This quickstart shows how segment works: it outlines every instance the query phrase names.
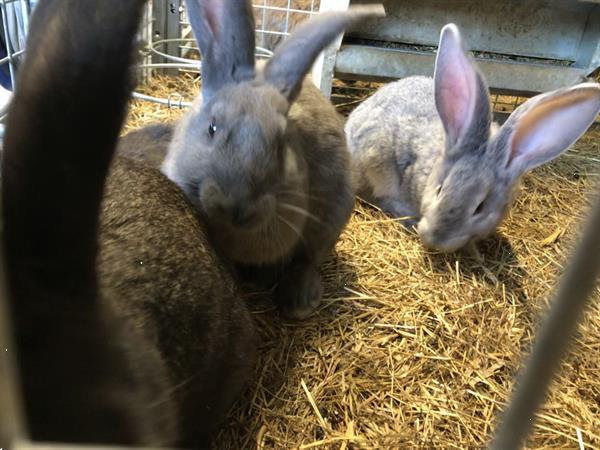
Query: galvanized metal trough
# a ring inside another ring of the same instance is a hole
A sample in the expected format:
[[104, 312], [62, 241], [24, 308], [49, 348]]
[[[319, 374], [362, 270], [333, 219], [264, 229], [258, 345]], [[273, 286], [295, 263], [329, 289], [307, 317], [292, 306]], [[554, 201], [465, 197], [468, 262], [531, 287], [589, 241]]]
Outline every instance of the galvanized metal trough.
[[[459, 26], [467, 45], [487, 79], [492, 91], [525, 95], [546, 91], [581, 82], [600, 66], [600, 0], [509, 0], [497, 1], [475, 0], [383, 0], [387, 16], [350, 31], [326, 52], [313, 71], [315, 82], [329, 96], [332, 78], [384, 81], [414, 75], [432, 75], [440, 31], [444, 24], [454, 22]], [[344, 9], [351, 4], [370, 3], [365, 0], [321, 0], [321, 10]]]

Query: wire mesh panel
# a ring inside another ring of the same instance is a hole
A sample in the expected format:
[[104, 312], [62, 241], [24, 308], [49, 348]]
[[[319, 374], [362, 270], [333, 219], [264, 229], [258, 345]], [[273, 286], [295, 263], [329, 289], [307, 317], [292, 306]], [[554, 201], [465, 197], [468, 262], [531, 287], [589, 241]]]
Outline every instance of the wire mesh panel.
[[256, 42], [258, 47], [265, 50], [267, 54], [273, 51], [280, 42], [288, 36], [290, 32], [294, 30], [298, 24], [309, 18], [313, 14], [318, 12], [320, 0], [260, 0], [254, 4], [256, 24]]
[[[15, 83], [16, 75], [24, 51], [30, 12], [37, 2], [32, 0], [0, 0], [0, 13], [1, 17], [0, 26], [1, 30], [0, 37], [0, 123], [4, 120], [7, 108], [11, 98]], [[0, 138], [3, 133], [3, 128], [0, 126]]]
[[[164, 0], [153, 0], [153, 12], [152, 35], [145, 53], [151, 56], [151, 61], [145, 61], [139, 68], [156, 73], [174, 75], [186, 73], [198, 74], [200, 66], [200, 56], [185, 9], [185, 3], [181, 0], [170, 1]], [[258, 0], [253, 5], [256, 28], [256, 58], [267, 58], [271, 56], [274, 49], [301, 23], [319, 12], [320, 0]], [[166, 98], [138, 93], [133, 96], [139, 99], [156, 102], [170, 107], [185, 108], [190, 106], [192, 100], [185, 98], [177, 92], [172, 92]]]
[[[149, 47], [155, 56], [154, 63], [172, 63], [184, 65], [183, 71], [189, 70], [188, 64], [198, 59], [197, 49], [189, 21], [186, 14], [184, 1], [178, 0], [174, 1], [157, 0], [153, 2], [154, 14], [154, 26], [153, 39]], [[320, 0], [258, 0], [257, 4], [253, 4], [256, 26], [256, 42], [258, 56], [270, 56], [275, 47], [292, 32], [297, 25], [318, 12]], [[162, 66], [154, 65], [153, 69], [170, 69], [174, 66]]]
[[[0, 140], [3, 135], [3, 125], [8, 107], [16, 82], [19, 66], [24, 55], [30, 16], [39, 0], [0, 0], [0, 132]], [[146, 66], [149, 62], [148, 44], [152, 38], [151, 26], [154, 21], [152, 9], [152, 2], [149, 2], [144, 13], [140, 30], [138, 37], [140, 50], [142, 50], [141, 59], [142, 66]], [[143, 82], [150, 75], [147, 69], [141, 72]]]
[[0, 76], [0, 82], [5, 89], [13, 89], [17, 66], [24, 51], [30, 12], [37, 2], [29, 0], [0, 0], [0, 13], [2, 16], [2, 47], [0, 50], [0, 67], [2, 68]]

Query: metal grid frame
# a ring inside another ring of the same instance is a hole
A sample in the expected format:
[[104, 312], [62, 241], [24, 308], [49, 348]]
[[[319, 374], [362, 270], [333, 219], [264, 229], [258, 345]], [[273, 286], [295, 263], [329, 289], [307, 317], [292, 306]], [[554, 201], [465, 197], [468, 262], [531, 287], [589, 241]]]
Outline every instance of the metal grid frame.
[[33, 6], [37, 2], [29, 0], [0, 0], [0, 13], [2, 17], [2, 39], [4, 40], [7, 55], [0, 59], [0, 66], [8, 65], [10, 73], [11, 82], [14, 86], [14, 82], [16, 75], [16, 67], [19, 58], [24, 52], [25, 43], [29, 19], [30, 12]]
[[[139, 67], [147, 74], [157, 72], [168, 75], [177, 75], [183, 73], [191, 73], [198, 74], [200, 70], [199, 54], [182, 0], [153, 0], [152, 33], [144, 53], [147, 58]], [[296, 25], [319, 12], [322, 0], [258, 0], [253, 6], [256, 22], [256, 56], [260, 59], [269, 58], [272, 54], [273, 46], [287, 37]], [[174, 92], [166, 98], [155, 97], [135, 92], [134, 98], [161, 104], [170, 108], [187, 108], [191, 106], [192, 99], [185, 100], [179, 93]]]
[[[176, 75], [183, 73], [199, 73], [199, 65], [197, 49], [190, 25], [186, 15], [183, 0], [154, 0], [149, 1], [143, 16], [141, 29], [139, 35], [141, 58], [138, 66], [141, 81], [146, 82], [156, 70], [163, 74]], [[253, 5], [256, 21], [257, 50], [256, 54], [258, 58], [269, 58], [272, 54], [272, 47], [281, 40], [286, 38], [296, 24], [319, 12], [320, 6], [328, 0], [257, 0]], [[0, 12], [2, 16], [2, 36], [7, 47], [7, 56], [0, 59], [0, 69], [4, 66], [8, 66], [11, 86], [15, 83], [19, 59], [23, 55], [30, 14], [38, 0], [0, 0]], [[161, 104], [171, 108], [186, 108], [192, 105], [192, 101], [185, 101], [181, 95], [175, 92], [167, 98], [160, 98], [134, 92], [134, 98]], [[0, 139], [3, 134], [2, 122], [4, 121], [12, 91], [0, 88]]]
[[[16, 82], [19, 63], [25, 52], [25, 46], [30, 16], [38, 0], [0, 0], [1, 31], [0, 36], [4, 43], [6, 51], [6, 56], [0, 56], [0, 71], [8, 67], [8, 89], [0, 85], [0, 140], [3, 135], [3, 124]], [[151, 26], [154, 22], [152, 10], [152, 2], [149, 2], [145, 9], [139, 34], [138, 39], [143, 47], [147, 47], [152, 38]], [[150, 56], [147, 51], [142, 51], [141, 60], [142, 71], [141, 76], [142, 82], [147, 79], [150, 73], [145, 67], [150, 63]]]
[[[253, 4], [256, 21], [256, 28], [257, 46], [266, 52], [271, 53], [272, 49], [266, 48], [266, 41], [268, 37], [284, 39], [288, 36], [292, 30], [292, 25], [297, 21], [302, 21], [310, 18], [311, 15], [318, 13], [320, 4], [320, 0], [263, 0]], [[278, 14], [283, 15], [281, 25], [283, 26], [276, 29], [269, 20]]]
[[4, 79], [4, 84], [8, 84], [8, 86], [0, 86], [0, 141], [4, 134], [4, 122], [16, 80], [16, 75], [19, 62], [24, 52], [27, 31], [29, 24], [30, 11], [38, 0], [0, 0], [0, 13], [1, 19], [0, 26], [2, 30], [1, 37], [4, 43], [5, 54], [0, 57], [0, 70]]

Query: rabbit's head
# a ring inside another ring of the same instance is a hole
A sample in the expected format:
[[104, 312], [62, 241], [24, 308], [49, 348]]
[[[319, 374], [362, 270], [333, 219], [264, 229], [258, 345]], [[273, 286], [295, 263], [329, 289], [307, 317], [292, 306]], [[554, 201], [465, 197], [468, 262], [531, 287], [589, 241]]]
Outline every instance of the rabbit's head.
[[455, 251], [473, 240], [485, 237], [493, 232], [503, 218], [511, 202], [518, 182], [524, 173], [559, 156], [587, 130], [600, 110], [600, 84], [586, 83], [536, 96], [521, 105], [497, 131], [492, 127], [489, 94], [485, 80], [464, 52], [459, 31], [455, 25], [449, 24], [442, 29], [435, 69], [434, 86], [436, 107], [444, 127], [446, 139], [442, 155], [436, 162], [424, 188], [418, 232], [425, 244], [443, 251]]
[[[379, 9], [373, 6], [353, 8], [346, 12], [324, 14], [304, 24], [277, 49], [271, 59], [261, 68], [255, 70], [254, 53], [255, 46], [253, 18], [250, 3], [246, 0], [228, 0], [221, 2], [206, 0], [188, 0], [188, 13], [202, 56], [202, 101], [197, 103], [186, 119], [184, 130], [175, 140], [170, 151], [175, 157], [168, 157], [162, 170], [181, 187], [203, 213], [226, 226], [244, 230], [258, 229], [273, 221], [276, 214], [279, 197], [305, 192], [308, 183], [303, 156], [287, 144], [294, 131], [288, 112], [299, 93], [304, 79], [315, 59], [325, 46], [347, 27], [358, 20], [378, 13]], [[286, 203], [294, 203], [289, 196]]]

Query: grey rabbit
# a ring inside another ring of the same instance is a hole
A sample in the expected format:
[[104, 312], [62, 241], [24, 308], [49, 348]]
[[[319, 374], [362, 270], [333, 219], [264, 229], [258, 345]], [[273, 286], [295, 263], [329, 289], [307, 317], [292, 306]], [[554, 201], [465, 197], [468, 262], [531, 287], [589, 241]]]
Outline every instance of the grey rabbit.
[[274, 53], [273, 57], [263, 66], [255, 68], [253, 15], [248, 0], [225, 0], [221, 6], [188, 1], [188, 15], [202, 54], [202, 95], [178, 124], [162, 169], [165, 174], [179, 186], [196, 206], [208, 227], [211, 240], [222, 255], [245, 273], [276, 284], [275, 299], [286, 316], [298, 319], [307, 317], [320, 303], [322, 291], [319, 269], [349, 219], [354, 203], [350, 175], [349, 157], [341, 118], [331, 104], [309, 80], [303, 81], [313, 62], [322, 49], [347, 27], [369, 17], [383, 14], [382, 8], [375, 5], [355, 7], [343, 12], [321, 14], [298, 28]]
[[196, 213], [181, 191], [158, 170], [129, 159], [113, 157], [131, 89], [131, 49], [144, 2], [115, 0], [41, 0], [32, 18], [28, 49], [8, 118], [2, 170], [3, 237], [12, 323], [29, 437], [35, 441], [208, 448], [212, 432], [252, 376], [255, 361], [257, 338], [253, 320], [229, 273], [211, 248]]
[[[175, 125], [174, 123], [161, 123], [157, 122], [129, 132], [120, 139], [117, 154], [138, 160], [152, 167], [160, 167], [166, 155]], [[282, 33], [287, 28], [290, 32], [311, 15], [311, 5], [314, 0], [296, 0], [292, 2], [290, 11], [284, 11], [288, 6], [288, 0], [270, 0], [267, 6], [281, 9], [279, 10], [264, 9], [264, 15], [261, 7], [257, 11], [257, 27]], [[259, 45], [271, 51], [284, 40], [284, 35], [265, 33], [261, 36]], [[299, 12], [294, 10], [306, 11]]]
[[523, 174], [559, 156], [587, 130], [600, 110], [600, 84], [585, 83], [535, 96], [516, 109], [501, 127], [492, 124], [489, 94], [485, 79], [464, 51], [459, 30], [453, 23], [442, 28], [433, 79], [421, 76], [409, 77], [387, 85], [361, 104], [350, 116], [345, 128], [352, 157], [354, 187], [357, 194], [395, 217], [410, 216], [422, 241], [427, 246], [446, 252], [454, 251], [492, 233], [506, 214]]

